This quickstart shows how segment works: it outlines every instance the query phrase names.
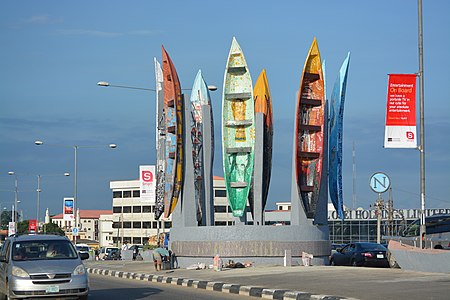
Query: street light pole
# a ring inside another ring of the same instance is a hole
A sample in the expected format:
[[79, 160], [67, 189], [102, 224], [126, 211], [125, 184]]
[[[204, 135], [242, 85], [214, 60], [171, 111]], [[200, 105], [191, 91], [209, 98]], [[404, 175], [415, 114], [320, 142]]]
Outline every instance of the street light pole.
[[[53, 176], [51, 175], [42, 175], [38, 174], [37, 177], [37, 205], [36, 218], [37, 226], [38, 226], [37, 230], [39, 231], [39, 227], [40, 209], [40, 192], [41, 194], [40, 181], [42, 176]], [[62, 175], [64, 176], [69, 176], [71, 175], [67, 172]], [[56, 174], [54, 174], [54, 175], [55, 176], [59, 176]]]
[[424, 115], [424, 91], [423, 56], [423, 35], [422, 12], [422, 0], [418, 0], [418, 33], [419, 71], [419, 90], [420, 88], [419, 96], [420, 118], [420, 144], [419, 148], [420, 154], [420, 195], [421, 199], [420, 222], [420, 240], [419, 244], [421, 249], [425, 248], [426, 229], [425, 216], [425, 156]]
[[16, 213], [17, 209], [18, 197], [18, 181], [17, 176], [14, 171], [9, 171], [8, 174], [15, 177], [15, 191], [14, 208], [12, 211], [12, 222], [14, 222], [17, 226], [17, 218]]
[[[47, 145], [65, 147], [70, 147], [74, 149], [74, 201], [74, 205], [73, 209], [75, 216], [75, 224], [74, 228], [78, 228], [79, 223], [77, 211], [78, 206], [77, 203], [77, 172], [78, 174], [77, 167], [77, 153], [79, 148], [98, 148], [105, 147], [100, 145], [94, 146], [82, 146], [76, 145], [70, 146], [53, 144], [49, 144]], [[44, 142], [40, 140], [36, 140], [34, 144], [39, 146], [44, 144]], [[117, 144], [112, 143], [107, 146], [112, 149], [113, 149], [117, 148]]]

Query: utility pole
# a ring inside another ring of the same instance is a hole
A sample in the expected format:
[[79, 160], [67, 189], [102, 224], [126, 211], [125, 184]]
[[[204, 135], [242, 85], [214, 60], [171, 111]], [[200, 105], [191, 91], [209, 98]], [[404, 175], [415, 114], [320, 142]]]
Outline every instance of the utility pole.
[[426, 231], [425, 216], [425, 155], [424, 116], [424, 91], [423, 56], [423, 35], [422, 12], [422, 0], [418, 0], [418, 33], [419, 71], [419, 96], [420, 118], [420, 143], [419, 147], [420, 155], [420, 192], [421, 196], [420, 225], [420, 247], [422, 250], [425, 246]]
[[381, 197], [381, 193], [379, 193], [378, 196], [378, 198], [375, 203], [377, 219], [377, 243], [380, 244], [381, 242], [381, 226], [382, 214], [384, 207], [384, 202], [382, 198]]
[[388, 195], [388, 201], [387, 205], [388, 215], [388, 236], [390, 236], [394, 235], [393, 233], [394, 223], [393, 216], [394, 212], [393, 201], [392, 192], [392, 188], [389, 188]]

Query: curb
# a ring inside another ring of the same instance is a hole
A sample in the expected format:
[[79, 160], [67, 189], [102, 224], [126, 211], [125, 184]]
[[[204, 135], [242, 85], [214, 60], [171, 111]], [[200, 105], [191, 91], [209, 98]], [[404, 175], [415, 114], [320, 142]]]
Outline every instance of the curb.
[[190, 287], [225, 293], [230, 293], [266, 299], [291, 300], [359, 300], [355, 298], [349, 298], [337, 296], [313, 294], [306, 292], [287, 290], [262, 288], [262, 287], [250, 286], [213, 281], [198, 280], [150, 274], [127, 272], [111, 270], [92, 268], [86, 268], [87, 272], [92, 274], [137, 280], [176, 285], [186, 287]]

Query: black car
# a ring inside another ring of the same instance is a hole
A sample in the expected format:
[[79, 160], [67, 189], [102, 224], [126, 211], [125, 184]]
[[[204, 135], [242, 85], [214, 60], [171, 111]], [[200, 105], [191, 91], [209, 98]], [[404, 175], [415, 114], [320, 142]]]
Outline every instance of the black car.
[[121, 253], [119, 249], [112, 249], [104, 258], [104, 260], [121, 260]]
[[389, 267], [389, 264], [387, 256], [387, 248], [377, 243], [365, 242], [355, 242], [353, 243], [347, 244], [341, 249], [332, 254], [330, 260], [330, 264], [338, 266], [368, 266], [385, 267]]

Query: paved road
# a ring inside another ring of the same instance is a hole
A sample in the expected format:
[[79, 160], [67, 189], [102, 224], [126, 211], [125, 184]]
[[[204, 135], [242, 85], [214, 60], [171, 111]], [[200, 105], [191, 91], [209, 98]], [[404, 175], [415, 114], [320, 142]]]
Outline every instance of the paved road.
[[189, 289], [168, 284], [156, 283], [117, 278], [108, 276], [103, 276], [95, 274], [90, 274], [90, 288], [89, 299], [96, 300], [127, 299], [127, 300], [136, 299], [146, 299], [161, 300], [172, 299], [195, 300], [216, 300], [221, 299], [238, 300], [251, 299], [250, 297], [231, 294], [218, 293], [213, 291], [209, 291], [201, 289]]
[[318, 266], [305, 267], [301, 266], [292, 267], [268, 266], [259, 266], [242, 269], [226, 269], [220, 272], [209, 270], [192, 270], [180, 269], [155, 272], [152, 263], [147, 262], [119, 261], [87, 261], [86, 266], [90, 268], [102, 269], [149, 274], [155, 274], [179, 278], [186, 278], [268, 288], [301, 291], [314, 294], [329, 295], [360, 299], [389, 299], [396, 300], [401, 299], [416, 300], [429, 299], [446, 300], [450, 299], [450, 274], [406, 271], [400, 269]]

